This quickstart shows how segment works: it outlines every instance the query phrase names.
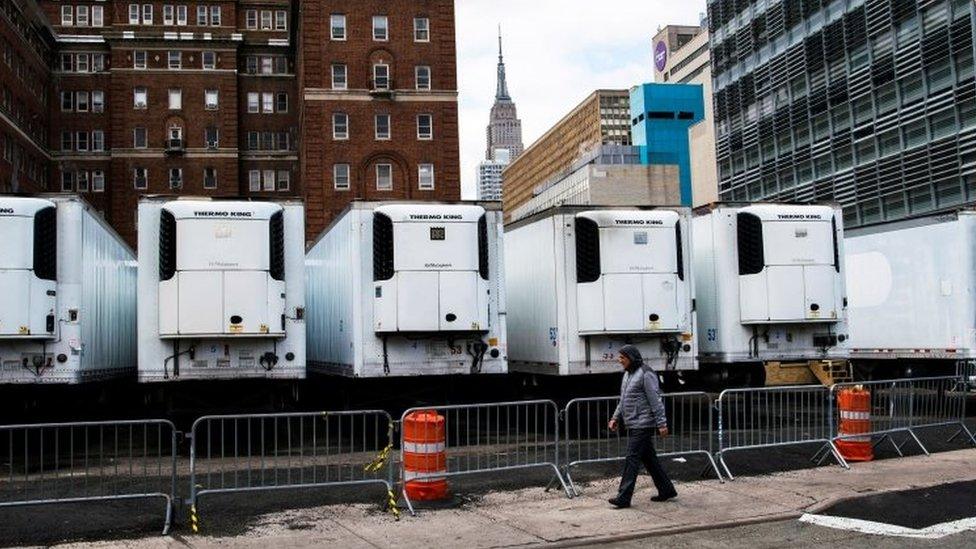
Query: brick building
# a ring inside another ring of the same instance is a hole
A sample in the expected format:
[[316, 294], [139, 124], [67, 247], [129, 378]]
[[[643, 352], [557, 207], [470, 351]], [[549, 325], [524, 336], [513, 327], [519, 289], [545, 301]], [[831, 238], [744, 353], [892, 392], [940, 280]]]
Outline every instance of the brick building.
[[[304, 196], [308, 202], [308, 235], [314, 236], [352, 199], [460, 199], [453, 0], [306, 0], [4, 0], [0, 5], [3, 58], [0, 64], [0, 191], [79, 193], [95, 206], [131, 245], [136, 241], [136, 203], [143, 194], [276, 197]], [[299, 36], [304, 60], [296, 53]]]
[[353, 199], [459, 200], [460, 184], [454, 6], [454, 0], [307, 0], [300, 3], [298, 84], [303, 97], [301, 119], [301, 172], [307, 200], [307, 233], [312, 239]]
[[51, 123], [49, 99], [51, 92], [51, 67], [55, 51], [54, 37], [45, 17], [33, 0], [4, 0], [0, 5], [0, 106], [0, 192], [35, 192], [47, 189], [50, 166], [48, 139]]

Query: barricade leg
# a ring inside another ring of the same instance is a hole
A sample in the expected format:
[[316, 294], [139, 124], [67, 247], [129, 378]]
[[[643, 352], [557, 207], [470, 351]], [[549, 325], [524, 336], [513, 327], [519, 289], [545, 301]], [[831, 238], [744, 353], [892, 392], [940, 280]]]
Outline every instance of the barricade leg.
[[716, 454], [717, 460], [720, 465], [725, 472], [725, 477], [730, 481], [734, 481], [735, 479], [730, 470], [724, 458], [724, 453], [721, 451]]
[[551, 464], [555, 476], [554, 480], [558, 480], [564, 491], [568, 499], [572, 499], [574, 497], [574, 493], [570, 491], [569, 487], [563, 478], [558, 468], [555, 464]]

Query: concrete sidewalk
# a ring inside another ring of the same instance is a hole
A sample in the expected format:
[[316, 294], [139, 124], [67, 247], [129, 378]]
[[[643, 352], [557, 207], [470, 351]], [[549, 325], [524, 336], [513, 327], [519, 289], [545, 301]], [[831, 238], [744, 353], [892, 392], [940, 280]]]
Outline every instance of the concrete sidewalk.
[[375, 506], [361, 505], [332, 506], [288, 511], [260, 517], [244, 536], [221, 538], [202, 536], [151, 538], [136, 541], [76, 544], [62, 547], [242, 547], [246, 548], [336, 546], [347, 548], [422, 548], [452, 546], [466, 549], [554, 544], [568, 546], [670, 533], [674, 533], [796, 518], [808, 511], [817, 511], [839, 500], [874, 492], [898, 490], [976, 479], [976, 450], [972, 449], [854, 465], [850, 472], [834, 466], [755, 477], [745, 477], [723, 484], [713, 480], [679, 484], [679, 499], [662, 504], [648, 501], [653, 491], [648, 477], [642, 476], [632, 509], [614, 510], [605, 501], [615, 493], [616, 480], [606, 480], [585, 485], [583, 496], [570, 500], [557, 491], [546, 493], [540, 488], [492, 493], [459, 509], [422, 511], [416, 518], [406, 515], [398, 522], [376, 511]]

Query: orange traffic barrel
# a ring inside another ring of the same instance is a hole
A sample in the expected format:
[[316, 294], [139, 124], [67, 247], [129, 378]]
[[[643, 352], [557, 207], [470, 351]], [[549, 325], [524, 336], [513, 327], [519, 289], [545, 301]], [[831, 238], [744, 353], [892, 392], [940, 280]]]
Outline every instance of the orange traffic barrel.
[[870, 416], [871, 408], [871, 392], [861, 387], [853, 387], [840, 390], [837, 395], [840, 420], [836, 445], [844, 459], [850, 461], [870, 461], [874, 459]]
[[442, 500], [450, 497], [446, 477], [447, 467], [446, 450], [446, 418], [433, 410], [423, 410], [409, 413], [403, 421], [403, 461], [405, 490], [409, 499], [415, 501], [429, 501]]

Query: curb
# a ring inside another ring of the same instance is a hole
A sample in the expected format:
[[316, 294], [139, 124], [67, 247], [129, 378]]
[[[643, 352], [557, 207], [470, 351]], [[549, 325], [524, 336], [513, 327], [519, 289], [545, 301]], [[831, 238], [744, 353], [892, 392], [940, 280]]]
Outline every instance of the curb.
[[728, 529], [737, 527], [799, 519], [804, 513], [800, 511], [785, 512], [706, 524], [679, 525], [640, 532], [629, 532], [617, 535], [584, 537], [552, 542], [546, 542], [527, 546], [531, 547], [565, 548], [591, 546], [599, 544], [634, 540], [667, 535], [673, 535], [713, 530]]

